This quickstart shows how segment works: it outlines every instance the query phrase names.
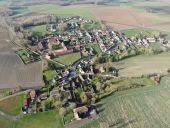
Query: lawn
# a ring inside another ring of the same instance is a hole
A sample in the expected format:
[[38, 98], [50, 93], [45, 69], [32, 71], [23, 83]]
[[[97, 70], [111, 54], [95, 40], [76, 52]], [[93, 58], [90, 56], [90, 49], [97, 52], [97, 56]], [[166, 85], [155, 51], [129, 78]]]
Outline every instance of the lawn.
[[16, 96], [15, 96], [2, 101], [0, 101], [0, 110], [8, 114], [15, 115], [19, 114], [22, 107], [24, 98], [24, 94]]
[[170, 67], [170, 52], [167, 52], [156, 55], [143, 55], [137, 56], [122, 60], [122, 61], [111, 63], [107, 63], [99, 65], [97, 66], [101, 66], [108, 67], [112, 66], [118, 69], [119, 69], [119, 75], [122, 77], [136, 77], [144, 75], [146, 75], [154, 73], [167, 73], [167, 71]]
[[46, 112], [34, 114], [25, 116], [23, 119], [19, 120], [14, 123], [15, 128], [64, 128], [62, 120], [58, 113], [59, 112], [53, 111], [48, 111], [50, 112]]
[[165, 76], [167, 77], [163, 77], [160, 86], [151, 86], [138, 89], [135, 89], [119, 92], [104, 99], [99, 103], [98, 108], [100, 113], [99, 114], [99, 119], [98, 121], [103, 128], [105, 126], [110, 127], [120, 127], [127, 128], [125, 127], [144, 128], [152, 128], [152, 127], [156, 128], [169, 127], [170, 121], [169, 115], [170, 115], [169, 107], [170, 103], [169, 97], [170, 95], [170, 76]]
[[101, 48], [100, 50], [99, 44], [95, 43], [97, 44], [90, 44], [86, 47], [90, 48], [90, 47], [94, 49], [97, 53], [101, 53]]
[[44, 72], [43, 75], [45, 75], [47, 80], [48, 81], [52, 80], [56, 75], [57, 74], [55, 70], [48, 70]]
[[62, 63], [66, 65], [71, 65], [72, 64], [76, 61], [81, 58], [80, 53], [78, 52], [76, 53], [72, 53], [65, 55], [60, 56], [54, 59], [54, 60]]

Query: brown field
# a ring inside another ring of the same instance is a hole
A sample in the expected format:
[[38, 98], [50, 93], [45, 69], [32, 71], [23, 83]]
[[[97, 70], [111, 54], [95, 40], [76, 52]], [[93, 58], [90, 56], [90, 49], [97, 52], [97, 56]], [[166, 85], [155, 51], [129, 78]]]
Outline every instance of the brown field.
[[16, 55], [13, 49], [17, 48], [10, 42], [9, 41], [8, 33], [5, 28], [4, 30], [1, 26], [0, 31], [0, 88], [11, 88], [19, 86], [26, 87], [42, 86], [41, 69], [41, 63], [36, 63], [28, 65], [24, 65], [20, 58]]
[[140, 27], [147, 27], [155, 25], [155, 24], [164, 22], [164, 20], [159, 18], [158, 16], [150, 13], [142, 12], [132, 9], [121, 7], [114, 6], [112, 7], [96, 6], [91, 9], [93, 14], [98, 18], [96, 19], [102, 20], [100, 21], [105, 21], [105, 24], [110, 26], [116, 30], [131, 29], [131, 28]]

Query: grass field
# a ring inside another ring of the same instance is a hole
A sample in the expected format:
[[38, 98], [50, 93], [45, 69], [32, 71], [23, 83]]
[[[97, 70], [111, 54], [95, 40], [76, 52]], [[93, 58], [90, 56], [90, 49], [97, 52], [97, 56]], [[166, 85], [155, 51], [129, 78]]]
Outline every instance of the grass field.
[[67, 17], [75, 15], [79, 15], [79, 16], [90, 19], [95, 19], [95, 16], [93, 15], [89, 9], [82, 6], [63, 6], [48, 4], [44, 4], [40, 5], [36, 5], [28, 6], [26, 9], [20, 10], [20, 13], [36, 12], [38, 12], [52, 14], [62, 17]]
[[81, 58], [79, 57], [81, 57], [79, 52], [75, 53], [73, 53], [65, 55], [60, 56], [54, 59], [56, 61], [58, 61], [66, 65], [71, 65], [72, 64], [79, 59]]
[[44, 72], [43, 75], [45, 75], [47, 79], [47, 81], [48, 81], [52, 80], [55, 76], [56, 75], [56, 71], [54, 70], [48, 70]]
[[26, 116], [22, 119], [18, 121], [14, 122], [14, 127], [17, 128], [64, 128], [63, 123], [61, 118], [58, 114], [58, 112], [54, 111], [50, 111], [48, 112], [40, 113]]
[[2, 116], [0, 116], [0, 127], [3, 128], [11, 128], [12, 126], [12, 122], [11, 121], [7, 119]]
[[86, 47], [90, 48], [90, 47], [94, 49], [97, 53], [101, 53], [101, 50], [98, 44], [90, 44]]
[[129, 37], [134, 36], [139, 36], [140, 34], [145, 35], [152, 35], [157, 34], [161, 32], [161, 34], [163, 34], [164, 35], [166, 39], [170, 39], [170, 33], [169, 32], [165, 32], [157, 30], [142, 28], [137, 28], [133, 29], [129, 29], [121, 31], [126, 34], [125, 35]]
[[0, 110], [8, 114], [15, 115], [19, 114], [21, 109], [24, 97], [23, 93], [22, 95], [20, 95], [6, 99], [7, 100], [0, 101]]
[[154, 86], [146, 87], [138, 89], [134, 89], [117, 93], [103, 100], [100, 104], [100, 110], [98, 111], [101, 111], [99, 115], [100, 116], [98, 122], [100, 122], [101, 126], [104, 127], [120, 127], [127, 128], [125, 127], [144, 128], [150, 128], [155, 127], [153, 128], [169, 127], [170, 123], [169, 115], [170, 115], [169, 107], [170, 103], [169, 97], [170, 95], [170, 77], [168, 76], [167, 76], [162, 79], [160, 86]]
[[40, 36], [42, 36], [46, 34], [47, 32], [46, 25], [40, 25], [38, 26], [34, 26], [27, 29], [27, 31], [29, 31], [35, 33]]
[[116, 68], [119, 69], [119, 75], [123, 77], [135, 77], [149, 74], [156, 73], [167, 73], [167, 71], [170, 67], [170, 52], [166, 52], [161, 54], [155, 55], [143, 55], [137, 56], [120, 61], [119, 62], [109, 63], [101, 64], [106, 67], [107, 67], [111, 65]]

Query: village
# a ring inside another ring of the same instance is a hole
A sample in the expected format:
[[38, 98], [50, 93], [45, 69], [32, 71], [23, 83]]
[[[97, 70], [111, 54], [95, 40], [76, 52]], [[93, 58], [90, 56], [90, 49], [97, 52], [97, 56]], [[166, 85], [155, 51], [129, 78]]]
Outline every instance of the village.
[[[106, 67], [98, 66], [98, 64], [106, 63], [110, 61], [113, 62], [121, 60], [129, 57], [147, 53], [152, 54], [157, 54], [166, 50], [170, 47], [170, 41], [168, 42], [161, 33], [154, 35], [149, 34], [147, 35], [140, 34], [140, 36], [136, 36], [128, 37], [122, 32], [115, 31], [110, 28], [105, 29], [95, 29], [97, 28], [85, 29], [82, 24], [94, 24], [96, 21], [83, 19], [79, 16], [72, 16], [74, 17], [64, 18], [59, 20], [57, 24], [53, 24], [47, 25], [47, 30], [52, 34], [47, 34], [40, 37], [33, 33], [26, 37], [28, 41], [27, 48], [27, 53], [23, 52], [22, 51], [19, 55], [23, 61], [24, 58], [31, 58], [31, 63], [35, 62], [37, 59], [32, 59], [36, 56], [38, 56], [38, 60], [42, 59], [49, 63], [44, 70], [46, 72], [53, 70], [55, 73], [50, 80], [49, 80], [45, 74], [43, 75], [43, 79], [45, 86], [41, 88], [35, 89], [31, 89], [27, 94], [23, 102], [22, 112], [25, 114], [35, 113], [39, 112], [48, 111], [57, 108], [63, 112], [61, 112], [64, 116], [68, 114], [66, 114], [66, 110], [71, 108], [71, 110], [74, 116], [72, 120], [80, 120], [86, 118], [96, 118], [98, 112], [95, 103], [99, 101], [101, 97], [108, 95], [113, 91], [109, 87], [105, 85], [99, 89], [94, 83], [95, 79], [100, 79], [115, 78], [119, 77], [119, 70], [112, 66]], [[80, 54], [80, 58], [71, 63], [67, 65], [55, 59], [59, 57], [65, 55], [72, 54], [75, 53]], [[160, 44], [165, 48], [163, 49], [153, 49], [151, 45]], [[35, 53], [30, 55], [28, 51], [31, 53]]]

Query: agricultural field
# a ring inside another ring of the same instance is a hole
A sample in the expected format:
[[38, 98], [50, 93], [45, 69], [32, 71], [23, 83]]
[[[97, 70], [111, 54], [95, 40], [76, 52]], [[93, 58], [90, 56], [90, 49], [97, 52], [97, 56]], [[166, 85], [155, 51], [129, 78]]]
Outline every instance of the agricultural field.
[[25, 87], [30, 87], [41, 86], [42, 84], [42, 77], [41, 62], [37, 62], [33, 64], [25, 65], [24, 65], [22, 61], [15, 53], [14, 49], [19, 49], [11, 43], [9, 41], [8, 33], [5, 29], [1, 28], [0, 31], [0, 61], [1, 59], [0, 68], [0, 87], [1, 89], [8, 88], [12, 88], [20, 86]]
[[170, 88], [169, 83], [170, 85], [170, 77], [168, 76], [162, 78], [161, 84], [158, 86], [154, 86], [146, 87], [138, 89], [134, 89], [127, 91], [119, 92], [109, 97], [102, 100], [99, 105], [100, 107], [99, 119], [98, 122], [99, 122], [101, 127], [124, 127], [124, 128], [128, 127], [143, 128], [145, 127], [150, 128], [154, 127], [155, 128], [167, 127], [170, 125], [170, 121], [169, 117], [170, 113], [169, 111], [169, 107], [170, 99], [169, 101]]
[[77, 53], [73, 53], [65, 55], [60, 56], [54, 59], [54, 61], [57, 61], [62, 63], [66, 65], [70, 65], [74, 63], [76, 61], [81, 58], [80, 54], [78, 51]]
[[77, 15], [81, 16], [85, 18], [91, 19], [95, 19], [94, 15], [91, 12], [88, 8], [79, 6], [63, 6], [48, 4], [44, 4], [40, 5], [35, 5], [29, 6], [25, 8], [22, 9], [24, 10], [20, 10], [21, 15], [22, 14], [24, 13], [37, 12], [44, 13], [53, 14], [57, 16], [63, 17], [67, 17], [75, 15]]
[[2, 101], [0, 101], [0, 110], [6, 113], [11, 115], [15, 115], [20, 114], [21, 110], [21, 108], [23, 104], [22, 105], [24, 98], [24, 94], [19, 95], [14, 97], [11, 97]]

